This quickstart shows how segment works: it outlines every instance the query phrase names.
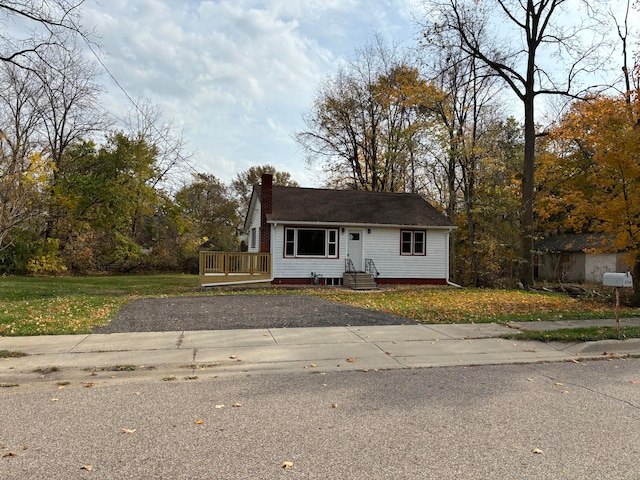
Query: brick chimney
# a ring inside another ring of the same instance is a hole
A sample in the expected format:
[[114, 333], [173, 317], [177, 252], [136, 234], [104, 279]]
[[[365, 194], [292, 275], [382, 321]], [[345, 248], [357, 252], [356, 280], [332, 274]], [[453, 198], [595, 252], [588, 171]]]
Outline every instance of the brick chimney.
[[272, 182], [273, 178], [271, 173], [263, 173], [261, 180], [261, 196], [260, 200], [261, 204], [261, 216], [260, 239], [260, 252], [264, 252], [266, 253], [270, 252], [271, 240], [271, 228], [269, 224], [267, 224], [267, 214], [272, 214]]

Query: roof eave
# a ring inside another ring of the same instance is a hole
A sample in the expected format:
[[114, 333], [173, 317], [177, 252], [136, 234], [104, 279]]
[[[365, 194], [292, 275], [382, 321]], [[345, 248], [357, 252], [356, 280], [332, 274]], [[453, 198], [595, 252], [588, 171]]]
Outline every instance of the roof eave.
[[397, 228], [418, 228], [444, 230], [449, 230], [449, 231], [457, 229], [457, 226], [435, 225], [405, 224], [392, 224], [370, 223], [358, 223], [336, 222], [314, 221], [300, 221], [288, 220], [268, 219], [267, 223], [275, 225], [282, 224], [300, 226], [324, 226], [347, 227], [374, 227]]

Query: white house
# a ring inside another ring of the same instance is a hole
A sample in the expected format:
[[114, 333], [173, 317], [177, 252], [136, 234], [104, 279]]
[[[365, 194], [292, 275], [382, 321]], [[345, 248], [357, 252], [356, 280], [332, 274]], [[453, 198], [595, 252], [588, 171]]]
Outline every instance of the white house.
[[[452, 222], [417, 194], [381, 193], [351, 190], [334, 190], [272, 186], [272, 176], [267, 174], [262, 177], [262, 184], [254, 187], [244, 227], [248, 233], [248, 249], [250, 253], [269, 253], [271, 260], [271, 284], [300, 284], [317, 283], [329, 285], [347, 284], [353, 286], [354, 281], [366, 284], [366, 277], [373, 278], [379, 283], [447, 284], [449, 277], [449, 236], [454, 226]], [[356, 272], [366, 272], [365, 279], [361, 276], [356, 280]]]

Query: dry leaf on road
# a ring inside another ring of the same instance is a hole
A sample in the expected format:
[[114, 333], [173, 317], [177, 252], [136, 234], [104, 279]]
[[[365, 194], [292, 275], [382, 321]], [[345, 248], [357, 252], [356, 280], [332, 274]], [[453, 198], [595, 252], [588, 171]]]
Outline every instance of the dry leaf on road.
[[136, 432], [137, 429], [129, 429], [123, 428], [121, 429], [122, 433], [128, 434], [132, 434], [132, 433]]

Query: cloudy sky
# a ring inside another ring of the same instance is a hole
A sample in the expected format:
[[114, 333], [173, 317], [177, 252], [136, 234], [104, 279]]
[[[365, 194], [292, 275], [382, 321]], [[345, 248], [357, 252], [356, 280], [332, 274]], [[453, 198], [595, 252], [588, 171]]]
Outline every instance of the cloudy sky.
[[[293, 133], [303, 129], [302, 114], [312, 106], [315, 89], [326, 76], [335, 72], [339, 63], [372, 38], [376, 31], [388, 40], [410, 45], [413, 37], [413, 0], [89, 0], [84, 5], [84, 27], [94, 28], [102, 46], [104, 64], [130, 97], [145, 97], [162, 110], [189, 142], [188, 149], [196, 152], [193, 160], [197, 170], [215, 175], [227, 183], [250, 166], [270, 163], [280, 170], [288, 171], [302, 186], [319, 186], [322, 180], [317, 173], [308, 170], [298, 146], [292, 138]], [[105, 104], [114, 115], [123, 117], [130, 107], [126, 96], [108, 76], [104, 74]]]
[[[340, 63], [379, 33], [387, 42], [409, 47], [414, 44], [418, 0], [85, 0], [83, 25], [99, 36], [103, 54], [102, 61], [126, 93], [105, 73], [102, 80], [106, 88], [104, 103], [113, 116], [123, 118], [131, 108], [127, 95], [134, 99], [145, 98], [162, 110], [166, 121], [171, 121], [188, 142], [187, 150], [194, 152], [193, 162], [197, 171], [209, 173], [228, 183], [240, 172], [252, 166], [268, 163], [291, 174], [303, 186], [320, 186], [323, 181], [319, 173], [308, 169], [293, 134], [304, 129], [303, 114], [311, 108], [316, 90], [321, 82], [336, 71]], [[624, 11], [626, 0], [610, 0], [609, 5], [618, 14]]]

